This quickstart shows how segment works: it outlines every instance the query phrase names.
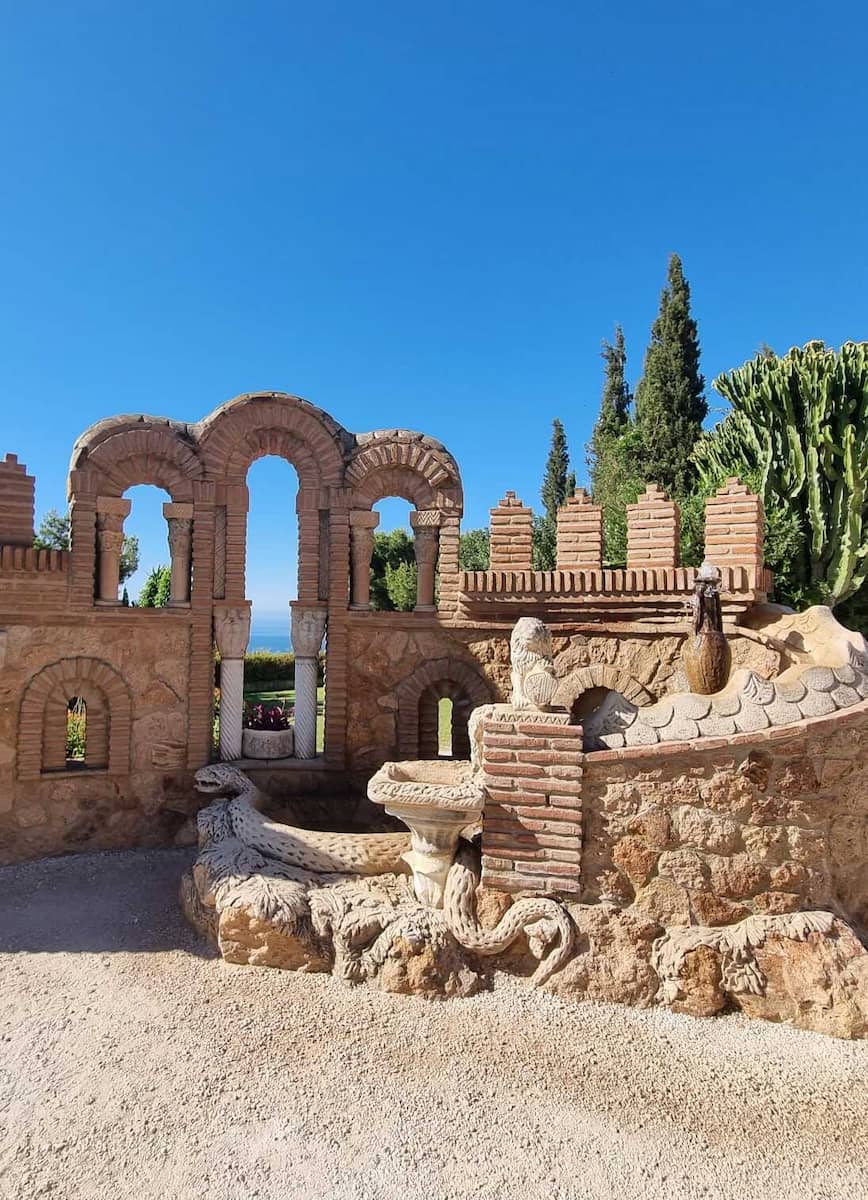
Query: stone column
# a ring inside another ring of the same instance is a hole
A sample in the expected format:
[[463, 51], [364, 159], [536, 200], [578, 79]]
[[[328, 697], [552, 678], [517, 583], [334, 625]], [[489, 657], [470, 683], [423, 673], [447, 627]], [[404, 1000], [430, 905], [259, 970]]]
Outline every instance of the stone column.
[[291, 609], [291, 635], [293, 651], [295, 655], [295, 757], [302, 759], [314, 758], [316, 754], [318, 657], [325, 631], [327, 614], [327, 609], [298, 606], [296, 602]]
[[365, 510], [353, 510], [349, 513], [351, 541], [352, 598], [351, 609], [368, 609], [370, 605], [370, 569], [374, 540], [373, 535], [380, 518], [378, 513]]
[[215, 606], [214, 613], [215, 638], [221, 657], [220, 679], [221, 683], [220, 712], [220, 758], [225, 761], [232, 761], [241, 757], [243, 706], [244, 658], [249, 638], [250, 626], [250, 606], [248, 602], [234, 605]]
[[98, 497], [96, 507], [97, 521], [98, 569], [97, 599], [102, 604], [120, 604], [118, 594], [120, 571], [120, 557], [123, 544], [123, 522], [131, 509], [131, 501], [114, 497]]
[[439, 544], [439, 528], [441, 517], [439, 510], [414, 511], [410, 515], [410, 521], [415, 537], [415, 553], [417, 568], [417, 600], [414, 611], [421, 612], [434, 611], [435, 575]]
[[190, 601], [190, 579], [193, 507], [192, 503], [165, 503], [163, 507], [163, 514], [166, 519], [168, 528], [168, 541], [171, 557], [171, 578], [169, 606], [188, 606]]

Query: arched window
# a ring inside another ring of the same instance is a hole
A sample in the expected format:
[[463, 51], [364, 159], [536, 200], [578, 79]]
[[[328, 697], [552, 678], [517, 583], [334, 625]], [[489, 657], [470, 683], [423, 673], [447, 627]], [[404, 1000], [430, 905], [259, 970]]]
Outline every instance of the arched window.
[[448, 755], [461, 760], [470, 758], [468, 723], [473, 709], [492, 700], [490, 687], [474, 667], [459, 660], [444, 658], [425, 663], [399, 684], [395, 691], [397, 706], [397, 752], [400, 758], [435, 758]]
[[86, 758], [87, 730], [87, 705], [83, 697], [75, 696], [68, 701], [67, 710], [66, 741], [66, 763], [68, 767], [80, 764], [84, 767]]
[[131, 709], [129, 688], [114, 668], [96, 659], [83, 657], [61, 660], [44, 668], [29, 681], [22, 700], [19, 719], [18, 774], [21, 779], [37, 779], [44, 773], [79, 769], [106, 770], [119, 775], [128, 774], [130, 758]]

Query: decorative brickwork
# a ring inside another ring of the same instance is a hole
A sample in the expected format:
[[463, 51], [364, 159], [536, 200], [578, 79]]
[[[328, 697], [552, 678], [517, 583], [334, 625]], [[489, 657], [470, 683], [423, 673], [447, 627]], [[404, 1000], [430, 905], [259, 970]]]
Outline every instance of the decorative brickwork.
[[484, 718], [482, 760], [487, 797], [484, 815], [482, 845], [482, 885], [513, 893], [524, 891], [577, 894], [580, 890], [582, 829], [581, 802], [583, 753], [581, 726], [571, 725], [567, 714], [529, 712], [503, 707], [495, 718]]
[[557, 512], [557, 565], [559, 569], [580, 568], [602, 568], [602, 508], [594, 504], [584, 488], [576, 488], [575, 492]]
[[754, 580], [760, 578], [763, 568], [764, 514], [761, 498], [752, 493], [736, 478], [729, 478], [717, 494], [706, 499], [705, 558], [720, 568], [738, 565], [746, 568]]
[[77, 697], [83, 698], [88, 706], [87, 735], [88, 749], [86, 765], [103, 768], [113, 775], [128, 775], [130, 767], [131, 698], [127, 684], [109, 664], [94, 658], [78, 657], [55, 662], [35, 675], [26, 688], [21, 705], [18, 736], [18, 775], [21, 780], [39, 779], [43, 772], [63, 769], [66, 764], [65, 744], [68, 702]]
[[636, 504], [627, 506], [627, 569], [674, 568], [678, 562], [679, 534], [679, 510], [675, 503], [667, 499], [664, 491], [656, 483], [649, 483]]
[[530, 570], [532, 566], [532, 510], [522, 504], [513, 491], [507, 491], [497, 507], [491, 510], [490, 567], [491, 571], [519, 571]]
[[[466, 731], [467, 721], [473, 708], [491, 701], [492, 693], [489, 686], [473, 666], [459, 660], [440, 658], [425, 663], [410, 674], [394, 689], [397, 708], [397, 752], [400, 759], [433, 758], [439, 754], [437, 716], [437, 706], [441, 698], [450, 697], [457, 708], [453, 708], [453, 756], [470, 757]], [[460, 752], [466, 748], [466, 755]]]
[[34, 497], [35, 481], [33, 476], [27, 475], [25, 465], [19, 463], [16, 455], [9, 453], [0, 463], [0, 546], [32, 547], [34, 538]]

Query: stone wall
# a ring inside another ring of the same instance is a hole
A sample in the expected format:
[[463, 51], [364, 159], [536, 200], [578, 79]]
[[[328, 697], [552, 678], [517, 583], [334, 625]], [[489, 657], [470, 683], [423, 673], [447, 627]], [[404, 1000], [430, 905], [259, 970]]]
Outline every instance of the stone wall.
[[799, 909], [830, 908], [865, 928], [868, 921], [868, 755], [868, 701], [834, 716], [806, 720], [790, 726], [727, 738], [591, 753], [585, 757], [583, 787], [584, 845], [582, 863], [583, 897], [591, 903], [607, 897], [635, 905], [661, 924], [725, 924], [753, 913], [780, 913]]
[[[3, 637], [4, 657], [0, 674], [0, 862], [64, 851], [170, 842], [196, 803], [186, 768], [189, 615], [168, 610], [120, 610], [99, 619], [7, 626]], [[124, 720], [124, 769], [91, 770], [80, 767], [39, 772], [47, 721], [63, 721], [61, 736], [65, 737], [65, 700], [53, 709], [37, 698], [32, 723], [21, 727], [27, 713], [23, 702], [46, 671], [64, 676], [73, 695], [86, 691], [91, 673], [108, 672], [135, 699], [128, 714], [109, 713], [109, 723]], [[27, 765], [33, 759], [36, 765], [35, 777], [28, 777]]]

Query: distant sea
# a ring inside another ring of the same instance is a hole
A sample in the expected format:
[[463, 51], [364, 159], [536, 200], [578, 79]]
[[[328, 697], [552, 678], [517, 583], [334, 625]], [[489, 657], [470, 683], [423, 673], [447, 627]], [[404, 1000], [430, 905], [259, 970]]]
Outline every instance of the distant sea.
[[289, 613], [283, 619], [267, 618], [257, 620], [254, 615], [248, 647], [248, 651], [257, 651], [288, 652], [290, 648], [289, 629]]

